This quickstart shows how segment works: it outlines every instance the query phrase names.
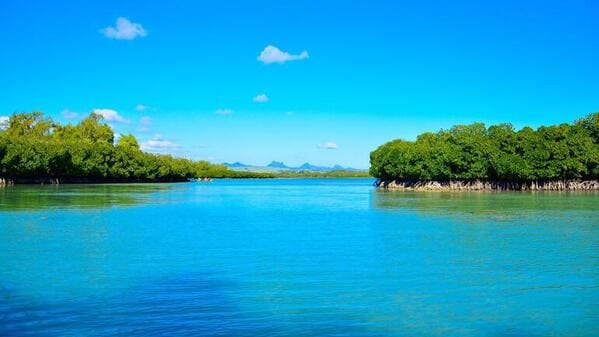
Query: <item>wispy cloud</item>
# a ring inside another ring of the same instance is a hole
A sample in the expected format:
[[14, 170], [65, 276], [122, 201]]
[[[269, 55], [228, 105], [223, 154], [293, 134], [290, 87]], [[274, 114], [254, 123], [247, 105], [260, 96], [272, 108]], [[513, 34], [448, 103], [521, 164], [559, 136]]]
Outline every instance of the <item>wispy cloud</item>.
[[224, 109], [220, 108], [222, 109], [217, 109], [215, 112], [215, 114], [220, 115], [231, 115], [235, 112], [233, 110], [229, 109]]
[[61, 113], [62, 117], [66, 119], [74, 119], [79, 117], [80, 115], [79, 113], [71, 111], [68, 109], [64, 109]]
[[146, 141], [141, 144], [140, 147], [143, 151], [158, 153], [166, 153], [171, 151], [180, 149], [181, 146], [172, 141], [163, 139], [161, 135], [157, 134], [153, 138]]
[[6, 116], [0, 116], [0, 130], [4, 130], [8, 128], [9, 125], [10, 117]]
[[146, 126], [147, 126], [151, 125], [153, 121], [151, 117], [145, 116], [140, 119], [140, 124]]
[[288, 111], [284, 113], [286, 114], [285, 115], [289, 116], [293, 116], [295, 113], [292, 111]]
[[128, 123], [129, 123], [129, 121], [120, 115], [117, 111], [110, 109], [95, 109], [94, 108], [93, 113], [102, 116], [107, 122]]
[[114, 27], [110, 26], [105, 28], [101, 30], [101, 33], [108, 38], [112, 39], [121, 40], [132, 40], [138, 37], [143, 37], [147, 35], [146, 31], [141, 24], [132, 22], [128, 19], [124, 17], [118, 17]]
[[143, 112], [147, 110], [148, 108], [149, 107], [143, 104], [138, 104], [135, 106], [135, 110], [139, 112]]
[[141, 132], [146, 132], [150, 131], [150, 126], [152, 125], [153, 121], [153, 119], [152, 118], [148, 116], [143, 116], [145, 117], [141, 117], [139, 121], [140, 127], [137, 129]]
[[325, 142], [321, 144], [318, 145], [318, 148], [325, 149], [338, 149], [338, 145], [334, 142], [332, 142], [328, 141], [330, 142]]
[[253, 102], [260, 103], [265, 103], [269, 101], [269, 97], [265, 94], [259, 94], [254, 97], [253, 98]]
[[257, 59], [265, 64], [280, 63], [284, 63], [289, 61], [293, 61], [307, 59], [309, 56], [308, 52], [304, 50], [299, 54], [291, 54], [287, 52], [283, 51], [276, 47], [271, 45], [267, 45], [264, 49], [257, 58]]

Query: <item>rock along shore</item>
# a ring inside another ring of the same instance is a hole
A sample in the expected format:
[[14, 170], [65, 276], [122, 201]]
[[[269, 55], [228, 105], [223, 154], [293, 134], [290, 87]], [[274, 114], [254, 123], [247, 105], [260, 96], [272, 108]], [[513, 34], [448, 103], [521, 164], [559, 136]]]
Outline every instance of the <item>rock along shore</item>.
[[559, 180], [537, 181], [523, 182], [501, 181], [465, 180], [434, 181], [406, 180], [385, 180], [379, 179], [375, 182], [375, 186], [381, 189], [390, 190], [436, 191], [599, 191], [599, 180]]

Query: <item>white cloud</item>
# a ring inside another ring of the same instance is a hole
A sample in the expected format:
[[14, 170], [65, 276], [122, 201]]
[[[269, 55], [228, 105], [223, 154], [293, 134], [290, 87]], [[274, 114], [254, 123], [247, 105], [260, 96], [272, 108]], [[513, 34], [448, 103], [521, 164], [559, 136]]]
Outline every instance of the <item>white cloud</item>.
[[323, 143], [318, 145], [318, 148], [325, 149], [338, 149], [338, 145], [334, 142], [325, 142]]
[[117, 111], [110, 109], [95, 109], [94, 108], [93, 113], [101, 116], [108, 122], [128, 123], [129, 121], [122, 117]]
[[71, 111], [68, 109], [64, 109], [61, 113], [62, 117], [66, 119], [74, 119], [78, 117], [79, 117], [79, 113]]
[[110, 26], [103, 29], [101, 31], [107, 38], [121, 40], [132, 40], [138, 37], [143, 37], [147, 35], [146, 31], [141, 24], [132, 22], [124, 17], [117, 18], [115, 26], [113, 27]]
[[253, 98], [253, 102], [260, 103], [265, 103], [269, 101], [269, 99], [267, 95], [265, 94], [259, 94], [254, 97]]
[[147, 110], [148, 108], [149, 107], [143, 104], [138, 104], [135, 106], [135, 110], [139, 112], [143, 112]]
[[163, 139], [161, 135], [157, 134], [153, 138], [146, 141], [141, 144], [140, 147], [143, 151], [159, 153], [162, 153], [180, 149], [181, 146], [171, 141]]
[[9, 125], [10, 117], [6, 116], [0, 116], [0, 130], [4, 130], [8, 128]]
[[288, 111], [284, 113], [286, 114], [285, 115], [289, 116], [293, 116], [295, 113], [292, 111]]
[[309, 58], [308, 52], [304, 50], [299, 54], [294, 55], [287, 52], [282, 51], [278, 48], [269, 44], [260, 54], [257, 59], [265, 64], [278, 63], [284, 63], [290, 61], [301, 60]]
[[230, 109], [217, 109], [215, 113], [215, 114], [220, 115], [230, 115], [234, 113], [234, 111]]

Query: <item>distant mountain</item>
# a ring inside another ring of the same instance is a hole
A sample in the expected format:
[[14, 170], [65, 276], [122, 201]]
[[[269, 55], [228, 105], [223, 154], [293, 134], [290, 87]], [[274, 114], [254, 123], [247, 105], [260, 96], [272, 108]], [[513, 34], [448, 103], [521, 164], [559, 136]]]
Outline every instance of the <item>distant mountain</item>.
[[239, 162], [234, 162], [236, 163], [224, 163], [224, 165], [230, 168], [246, 168], [251, 167], [251, 165], [247, 165]]
[[290, 167], [289, 167], [282, 162], [274, 161], [273, 161], [266, 166], [266, 167], [276, 169], [290, 169]]
[[244, 164], [237, 161], [233, 163], [222, 163], [227, 167], [234, 170], [254, 172], [273, 172], [282, 171], [305, 172], [319, 172], [342, 171], [352, 171], [354, 172], [367, 171], [339, 165], [330, 166], [323, 166], [313, 165], [309, 163], [304, 163], [298, 167], [288, 166], [281, 161], [274, 160], [265, 166]]
[[334, 165], [331, 169], [331, 170], [336, 171], [356, 171], [354, 172], [363, 171], [367, 171], [363, 169], [358, 169], [350, 167], [344, 167], [340, 165]]
[[319, 172], [342, 171], [353, 171], [357, 172], [366, 170], [357, 169], [348, 167], [344, 167], [340, 165], [335, 165], [331, 167], [314, 165], [307, 162], [297, 167], [292, 167], [287, 165], [282, 162], [278, 161], [271, 161], [267, 166], [250, 165], [238, 162], [232, 163], [224, 163], [224, 165], [232, 169], [243, 171], [260, 172], [294, 171], [297, 172]]
[[336, 171], [364, 171], [364, 170], [352, 168], [350, 167], [344, 167], [338, 164], [331, 167], [313, 165], [309, 163], [304, 163], [304, 164], [296, 168], [296, 170], [309, 171], [323, 172]]
[[307, 162], [296, 168], [297, 170], [308, 171], [328, 171], [332, 170], [332, 168], [320, 166], [313, 165]]

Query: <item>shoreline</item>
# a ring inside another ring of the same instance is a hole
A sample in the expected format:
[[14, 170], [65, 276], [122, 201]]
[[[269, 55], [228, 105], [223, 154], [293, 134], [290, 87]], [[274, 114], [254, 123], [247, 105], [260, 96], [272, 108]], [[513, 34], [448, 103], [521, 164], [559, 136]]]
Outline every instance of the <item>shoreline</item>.
[[[154, 180], [136, 179], [80, 178], [4, 178], [0, 177], [0, 187], [19, 185], [50, 185], [93, 184], [140, 184], [163, 183], [184, 183], [198, 181], [203, 181], [200, 179], [164, 179]], [[375, 179], [372, 177], [352, 177], [314, 176], [290, 177], [285, 176], [279, 177], [276, 176], [272, 177], [212, 177], [211, 180], [281, 180], [304, 179]]]
[[453, 180], [443, 181], [403, 180], [399, 179], [393, 180], [378, 179], [374, 184], [378, 189], [386, 190], [425, 191], [599, 191], [599, 180], [557, 180], [535, 181], [522, 182], [510, 181], [476, 180]]
[[125, 179], [103, 178], [53, 178], [49, 177], [25, 178], [4, 178], [0, 177], [0, 187], [4, 186], [21, 185], [49, 185], [72, 184], [114, 184], [121, 183], [125, 184], [130, 183], [170, 183], [187, 182], [190, 180], [177, 178], [167, 179]]

